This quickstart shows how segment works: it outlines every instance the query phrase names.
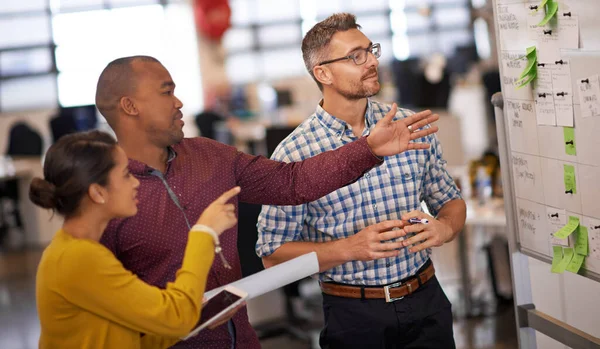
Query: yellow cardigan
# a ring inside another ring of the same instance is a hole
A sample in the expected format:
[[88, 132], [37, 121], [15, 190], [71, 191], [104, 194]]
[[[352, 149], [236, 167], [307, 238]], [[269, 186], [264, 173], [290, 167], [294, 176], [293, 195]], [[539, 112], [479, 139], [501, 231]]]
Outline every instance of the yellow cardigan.
[[[176, 280], [163, 290], [145, 283], [125, 268], [110, 251], [98, 242], [75, 238], [60, 229], [44, 252], [37, 272], [36, 289], [37, 307], [41, 325], [40, 349], [53, 348], [67, 349], [126, 348], [166, 348], [177, 342], [179, 337], [188, 334], [198, 321], [208, 273], [214, 257], [214, 245], [211, 235], [199, 232], [190, 232], [182, 267], [177, 273]], [[141, 333], [147, 334], [141, 338]]]

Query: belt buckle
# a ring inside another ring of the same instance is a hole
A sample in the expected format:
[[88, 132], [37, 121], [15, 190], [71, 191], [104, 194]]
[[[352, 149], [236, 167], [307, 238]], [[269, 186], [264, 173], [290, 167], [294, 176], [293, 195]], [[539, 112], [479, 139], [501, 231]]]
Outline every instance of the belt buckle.
[[386, 286], [384, 286], [384, 290], [386, 302], [388, 303], [403, 299], [405, 297], [392, 298], [390, 295], [390, 288], [395, 288], [401, 286], [402, 284], [401, 282], [397, 282]]

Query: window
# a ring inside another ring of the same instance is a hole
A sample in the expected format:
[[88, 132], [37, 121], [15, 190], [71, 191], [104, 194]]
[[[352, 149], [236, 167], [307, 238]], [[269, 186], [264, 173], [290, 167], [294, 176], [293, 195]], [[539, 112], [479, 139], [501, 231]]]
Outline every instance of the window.
[[470, 30], [470, 0], [290, 0], [286, 1], [270, 0], [231, 0], [232, 14], [232, 27], [225, 36], [224, 45], [228, 53], [226, 65], [229, 78], [233, 84], [240, 84], [269, 81], [307, 74], [304, 67], [300, 49], [303, 36], [317, 22], [336, 12], [350, 12], [355, 14], [363, 32], [374, 42], [380, 42], [382, 46], [381, 64], [388, 64], [394, 59], [404, 60], [438, 52], [446, 54], [452, 54], [457, 45], [468, 45], [473, 43], [473, 36]]
[[195, 113], [202, 109], [200, 73], [193, 14], [187, 1], [176, 0], [2, 0], [0, 6], [0, 32], [14, 34], [0, 36], [0, 111], [7, 111], [34, 108], [51, 108], [59, 104], [65, 107], [94, 104], [95, 90], [99, 74], [110, 61], [119, 57], [133, 55], [151, 55], [160, 60], [169, 70], [178, 85], [177, 95], [184, 101], [184, 113]]

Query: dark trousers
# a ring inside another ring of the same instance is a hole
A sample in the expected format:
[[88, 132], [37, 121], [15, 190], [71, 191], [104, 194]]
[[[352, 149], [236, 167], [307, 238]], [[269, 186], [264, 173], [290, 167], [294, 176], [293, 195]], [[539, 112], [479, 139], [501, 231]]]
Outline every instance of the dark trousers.
[[323, 349], [375, 349], [379, 348], [392, 349], [407, 349], [426, 348], [455, 349], [455, 344], [453, 335], [451, 305], [435, 276], [412, 294], [394, 302], [386, 303], [385, 299], [359, 299], [339, 297], [323, 294], [323, 303], [325, 322], [325, 328], [321, 331], [320, 344]]

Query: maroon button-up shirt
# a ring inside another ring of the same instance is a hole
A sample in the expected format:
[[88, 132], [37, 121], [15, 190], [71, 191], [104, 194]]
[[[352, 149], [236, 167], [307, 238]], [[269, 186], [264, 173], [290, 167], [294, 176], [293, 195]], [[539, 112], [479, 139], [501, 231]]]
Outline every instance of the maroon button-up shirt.
[[[242, 153], [232, 147], [204, 138], [187, 138], [172, 147], [175, 156], [168, 161], [164, 179], [178, 199], [180, 208], [174, 203], [160, 177], [152, 174], [153, 169], [143, 163], [129, 159], [129, 170], [140, 180], [138, 214], [130, 218], [114, 220], [108, 225], [101, 242], [108, 247], [126, 267], [147, 283], [163, 288], [175, 279], [176, 272], [181, 266], [189, 232], [184, 213], [192, 226], [206, 207], [224, 192], [237, 185], [241, 186], [241, 193], [233, 201], [237, 208], [238, 200], [249, 203], [279, 205], [296, 205], [315, 200], [357, 179], [366, 171], [382, 161], [372, 154], [364, 138], [333, 151], [324, 153], [301, 162], [286, 164]], [[226, 259], [233, 266], [232, 270], [225, 269], [217, 257], [208, 275], [207, 290], [233, 282], [241, 278], [241, 270], [237, 247], [237, 225], [222, 234], [220, 239]], [[205, 330], [195, 337], [175, 346], [182, 348], [231, 349], [231, 340], [227, 327], [223, 325], [214, 330]], [[232, 318], [236, 329], [236, 348], [260, 348], [258, 338], [248, 322], [247, 311], [243, 309]]]

